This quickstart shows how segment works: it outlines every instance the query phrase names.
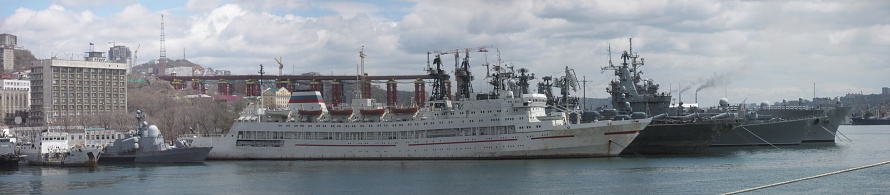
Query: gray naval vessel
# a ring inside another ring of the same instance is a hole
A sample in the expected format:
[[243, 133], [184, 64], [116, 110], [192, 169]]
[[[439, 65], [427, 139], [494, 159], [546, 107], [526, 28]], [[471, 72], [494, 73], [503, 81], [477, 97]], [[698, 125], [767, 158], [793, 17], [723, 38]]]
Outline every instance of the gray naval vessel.
[[[816, 117], [809, 129], [809, 133], [805, 136], [802, 142], [834, 142], [838, 131], [839, 126], [846, 116], [851, 111], [852, 107], [843, 105], [839, 102], [835, 102], [834, 104], [820, 105], [817, 107], [809, 107], [802, 105], [790, 106], [783, 99], [783, 105], [777, 106], [770, 106], [769, 102], [765, 101], [760, 104], [760, 108], [757, 110], [757, 114], [768, 115], [781, 118], [805, 118]], [[798, 102], [804, 102], [801, 97]]]
[[99, 162], [125, 162], [148, 163], [198, 163], [203, 162], [213, 147], [189, 147], [185, 142], [177, 141], [175, 146], [171, 146], [164, 143], [164, 139], [159, 130], [154, 124], [150, 126], [144, 121], [145, 117], [141, 110], [137, 110], [136, 118], [138, 123], [137, 134], [130, 134], [127, 138], [115, 140], [112, 145], [106, 147]]
[[[609, 66], [602, 68], [603, 73], [607, 70], [614, 71], [615, 78], [607, 89], [612, 98], [612, 106], [618, 110], [607, 110], [603, 111], [607, 118], [613, 118], [607, 115], [617, 115], [614, 118], [639, 118], [634, 116], [644, 115], [654, 116], [652, 121], [640, 134], [637, 138], [626, 147], [622, 154], [680, 154], [699, 153], [704, 151], [714, 142], [716, 138], [728, 132], [739, 125], [739, 121], [729, 117], [706, 117], [702, 115], [684, 113], [682, 108], [671, 108], [671, 94], [663, 92], [658, 92], [659, 86], [650, 79], [642, 79], [640, 67], [644, 65], [644, 58], [639, 58], [638, 54], [632, 52], [632, 38], [630, 52], [624, 51], [621, 56], [622, 62], [620, 66], [616, 66], [609, 59]], [[618, 112], [613, 114], [607, 112]]]
[[[820, 119], [817, 117], [793, 118], [788, 119], [784, 118], [776, 118], [760, 116], [757, 112], [747, 110], [741, 126], [737, 127], [715, 140], [712, 146], [735, 146], [768, 145], [799, 145], [812, 127]], [[721, 101], [722, 107], [729, 107]]]

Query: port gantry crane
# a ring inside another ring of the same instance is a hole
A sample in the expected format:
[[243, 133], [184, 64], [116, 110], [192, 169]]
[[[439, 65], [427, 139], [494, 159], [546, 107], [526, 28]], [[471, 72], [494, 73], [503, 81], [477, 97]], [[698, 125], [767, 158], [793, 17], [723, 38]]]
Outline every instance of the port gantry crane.
[[[431, 96], [431, 100], [439, 100], [444, 99], [446, 94], [450, 94], [450, 90], [445, 87], [448, 78], [447, 75], [440, 75], [441, 69], [441, 62], [440, 55], [449, 54], [454, 54], [455, 58], [455, 66], [454, 73], [457, 80], [457, 92], [454, 99], [459, 100], [469, 99], [470, 94], [473, 92], [471, 81], [474, 79], [469, 69], [469, 53], [484, 52], [488, 52], [487, 48], [494, 47], [490, 45], [482, 46], [471, 48], [466, 48], [443, 51], [428, 52], [428, 54], [436, 54], [434, 62], [437, 66], [437, 70], [433, 70], [428, 63], [428, 71], [430, 71], [430, 75], [434, 77], [436, 80], [433, 87], [433, 95]], [[463, 60], [460, 59], [459, 55], [462, 51], [465, 55]]]

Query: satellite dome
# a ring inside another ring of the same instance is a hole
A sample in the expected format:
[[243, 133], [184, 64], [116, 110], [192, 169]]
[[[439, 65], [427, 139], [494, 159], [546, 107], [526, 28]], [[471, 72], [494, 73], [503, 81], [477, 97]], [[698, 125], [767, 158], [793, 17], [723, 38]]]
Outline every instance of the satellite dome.
[[721, 98], [719, 101], [719, 105], [723, 107], [729, 106], [729, 100], [726, 98]]
[[161, 134], [160, 133], [158, 127], [154, 125], [150, 125], [152, 126], [149, 126], [146, 135], [147, 133], [148, 137], [159, 137], [157, 136]]
[[763, 107], [767, 107], [771, 104], [770, 103], [769, 101], [765, 101], [761, 102], [760, 106]]

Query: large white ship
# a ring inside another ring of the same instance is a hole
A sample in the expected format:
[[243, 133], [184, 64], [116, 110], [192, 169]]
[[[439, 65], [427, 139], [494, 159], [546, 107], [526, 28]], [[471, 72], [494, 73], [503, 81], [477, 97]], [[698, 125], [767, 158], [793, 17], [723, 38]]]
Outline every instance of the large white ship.
[[[286, 110], [268, 111], [261, 109], [247, 110], [233, 125], [227, 134], [206, 136], [192, 135], [178, 138], [194, 146], [213, 147], [206, 159], [485, 159], [585, 157], [617, 156], [651, 122], [651, 118], [581, 123], [569, 116], [578, 114], [568, 110], [545, 112], [547, 97], [542, 94], [527, 94], [515, 95], [505, 80], [511, 78], [512, 68], [495, 66], [494, 82], [495, 88], [494, 93], [479, 93], [467, 94], [463, 100], [453, 101], [444, 96], [445, 89], [434, 87], [431, 100], [421, 107], [401, 108], [386, 108], [372, 99], [354, 99], [350, 105], [327, 109], [320, 93], [316, 91], [293, 92]], [[439, 62], [437, 69], [430, 69], [430, 74], [439, 79], [444, 75]]]

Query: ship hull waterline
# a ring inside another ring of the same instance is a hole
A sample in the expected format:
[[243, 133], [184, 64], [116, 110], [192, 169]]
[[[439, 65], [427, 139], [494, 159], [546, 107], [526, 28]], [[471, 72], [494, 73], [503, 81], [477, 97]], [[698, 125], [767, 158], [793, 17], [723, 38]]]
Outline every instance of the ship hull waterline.
[[[463, 159], [515, 159], [538, 158], [575, 158], [616, 156], [623, 150], [622, 146], [630, 143], [645, 127], [652, 119], [639, 119], [641, 120], [603, 122], [595, 124], [578, 124], [567, 126], [555, 126], [556, 129], [525, 132], [517, 132], [512, 134], [484, 135], [388, 140], [321, 140], [273, 139], [275, 145], [247, 145], [243, 144], [254, 140], [239, 139], [232, 133], [219, 137], [180, 138], [190, 141], [193, 146], [213, 146], [207, 157], [208, 160], [430, 160]], [[242, 129], [269, 129], [282, 123], [271, 123], [269, 128], [256, 127], [260, 123], [236, 123], [230, 131], [238, 131]]]
[[717, 138], [738, 126], [737, 124], [721, 122], [715, 122], [711, 123], [696, 123], [674, 124], [651, 124], [644, 129], [641, 133], [622, 153], [624, 155], [647, 154], [694, 154], [703, 152], [714, 143]]
[[759, 124], [744, 124], [724, 134], [716, 139], [712, 147], [727, 146], [754, 146], [777, 145], [797, 145], [801, 144], [806, 134], [810, 132], [810, 127], [817, 118], [810, 118], [806, 119], [789, 120]]
[[202, 163], [212, 148], [206, 147], [194, 147], [190, 148], [181, 148], [170, 150], [150, 152], [128, 153], [121, 154], [117, 153], [104, 153], [102, 157], [99, 161], [101, 163]]

